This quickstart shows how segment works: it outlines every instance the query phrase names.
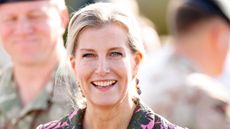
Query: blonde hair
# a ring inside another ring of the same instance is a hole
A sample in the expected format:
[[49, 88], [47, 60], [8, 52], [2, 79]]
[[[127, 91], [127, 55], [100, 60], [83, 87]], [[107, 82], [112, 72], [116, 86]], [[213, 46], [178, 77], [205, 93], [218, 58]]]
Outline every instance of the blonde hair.
[[[127, 30], [128, 44], [132, 53], [134, 54], [139, 53], [143, 56], [144, 54], [144, 48], [140, 35], [138, 25], [132, 15], [128, 13], [128, 11], [120, 8], [114, 4], [110, 3], [96, 3], [87, 6], [74, 13], [69, 23], [67, 37], [67, 51], [68, 55], [75, 56], [75, 52], [77, 47], [78, 41], [79, 36], [84, 29], [92, 27], [101, 27], [108, 24], [114, 23], [119, 25], [123, 27]], [[82, 108], [86, 106], [85, 100], [84, 97], [79, 96], [82, 92], [78, 92], [75, 104], [77, 104], [77, 107]], [[79, 88], [78, 87], [78, 91], [81, 89]]]
[[74, 13], [69, 23], [68, 29], [67, 40], [67, 51], [69, 55], [75, 56], [75, 51], [77, 46], [78, 40], [78, 38], [82, 30], [86, 28], [93, 27], [100, 27], [107, 24], [114, 23], [118, 24], [122, 26], [127, 30], [129, 43], [128, 41], [128, 43], [131, 50], [134, 53], [138, 52], [144, 55], [144, 48], [141, 39], [138, 26], [135, 19], [134, 18], [127, 10], [124, 10], [120, 8], [114, 4], [110, 3], [96, 3], [87, 6], [78, 11]]

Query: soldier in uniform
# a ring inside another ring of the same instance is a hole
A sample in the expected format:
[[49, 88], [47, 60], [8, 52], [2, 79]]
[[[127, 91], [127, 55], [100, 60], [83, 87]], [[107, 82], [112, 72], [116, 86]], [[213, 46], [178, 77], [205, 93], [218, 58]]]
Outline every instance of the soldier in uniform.
[[175, 0], [172, 4], [172, 10], [170, 10], [170, 26], [172, 31], [174, 43], [169, 46], [165, 47], [157, 54], [151, 57], [147, 57], [145, 64], [140, 72], [140, 80], [143, 85], [142, 88], [143, 92], [142, 97], [143, 101], [153, 108], [154, 111], [162, 115], [171, 121], [181, 126], [187, 127], [191, 129], [230, 129], [229, 99], [230, 100], [228, 89], [224, 85], [219, 78], [223, 72], [229, 49], [230, 33], [230, 14], [228, 10], [230, 8], [224, 8], [224, 6], [229, 6], [229, 1], [219, 0]]
[[4, 49], [2, 48], [1, 41], [0, 42], [0, 72], [1, 74], [2, 70], [10, 64], [10, 60], [8, 55], [6, 53]]
[[[0, 45], [0, 74], [2, 70], [3, 69], [8, 66], [7, 65], [9, 65], [10, 64], [10, 59], [9, 59], [9, 56], [6, 54], [5, 50], [2, 48], [2, 46]], [[1, 43], [0, 43], [1, 44]]]
[[62, 37], [65, 31], [66, 26], [68, 22], [68, 12], [64, 0], [0, 0], [0, 39], [4, 48], [11, 58], [13, 65], [4, 70], [0, 79], [0, 129], [32, 129], [42, 123], [57, 119], [61, 117], [73, 109], [71, 105], [66, 104], [69, 98], [67, 96], [65, 92], [65, 87], [60, 85], [56, 85], [56, 73], [58, 68], [62, 61], [67, 58], [64, 46], [64, 42]]

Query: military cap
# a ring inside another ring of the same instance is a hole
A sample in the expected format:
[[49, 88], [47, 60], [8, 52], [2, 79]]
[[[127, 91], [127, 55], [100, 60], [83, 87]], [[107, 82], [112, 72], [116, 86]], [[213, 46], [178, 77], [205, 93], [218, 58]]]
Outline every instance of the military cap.
[[0, 0], [0, 4], [7, 3], [19, 2], [28, 1], [39, 1], [37, 0]]
[[228, 0], [187, 0], [186, 4], [200, 9], [204, 11], [205, 12], [210, 13], [214, 15], [218, 16], [222, 18], [230, 24], [230, 1]]

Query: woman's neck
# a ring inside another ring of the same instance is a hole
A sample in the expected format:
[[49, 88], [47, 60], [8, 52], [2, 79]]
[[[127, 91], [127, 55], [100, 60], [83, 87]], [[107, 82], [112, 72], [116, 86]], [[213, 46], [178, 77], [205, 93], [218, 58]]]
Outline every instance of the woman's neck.
[[87, 107], [83, 122], [84, 129], [126, 129], [131, 119], [136, 106], [132, 100], [133, 99], [125, 99], [123, 102], [111, 107], [103, 107], [87, 104]]

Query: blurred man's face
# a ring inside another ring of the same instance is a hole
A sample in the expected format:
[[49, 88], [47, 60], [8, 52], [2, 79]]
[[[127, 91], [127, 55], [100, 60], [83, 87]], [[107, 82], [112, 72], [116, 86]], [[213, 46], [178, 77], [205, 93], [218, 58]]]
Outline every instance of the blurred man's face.
[[31, 65], [33, 64], [44, 63], [52, 59], [56, 51], [57, 40], [61, 38], [65, 28], [63, 26], [61, 18], [61, 14], [59, 10], [53, 5], [51, 5], [49, 1], [35, 1], [31, 2], [23, 2], [9, 3], [0, 5], [0, 41], [3, 45], [6, 50], [11, 57], [14, 63]]

